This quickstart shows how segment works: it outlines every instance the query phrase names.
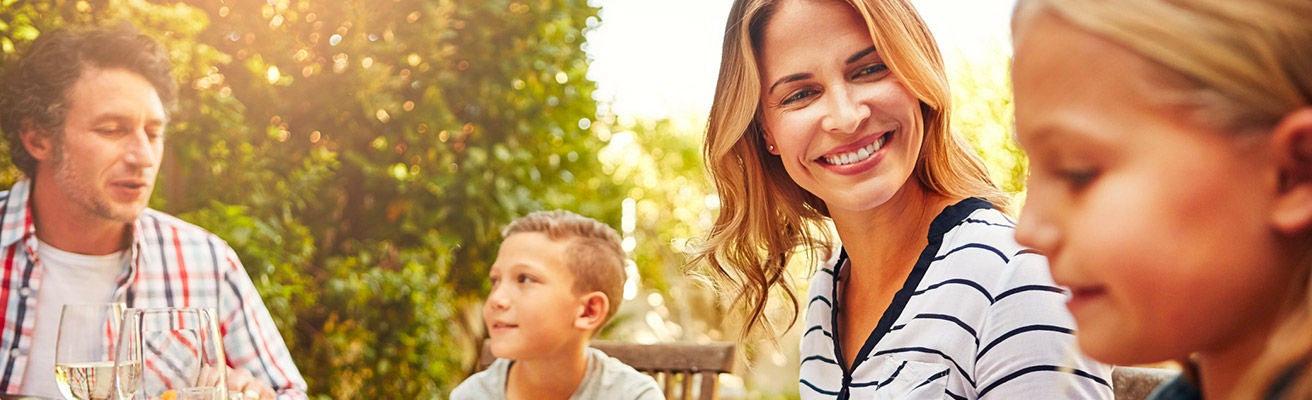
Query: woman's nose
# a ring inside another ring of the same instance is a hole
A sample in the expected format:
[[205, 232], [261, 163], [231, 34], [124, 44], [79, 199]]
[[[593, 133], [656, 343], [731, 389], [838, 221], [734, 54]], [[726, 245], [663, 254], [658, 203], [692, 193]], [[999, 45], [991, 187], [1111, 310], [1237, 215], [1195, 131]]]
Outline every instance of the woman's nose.
[[850, 88], [841, 85], [830, 90], [827, 97], [826, 113], [822, 120], [822, 128], [827, 132], [845, 134], [856, 133], [872, 113], [869, 106], [857, 99]]

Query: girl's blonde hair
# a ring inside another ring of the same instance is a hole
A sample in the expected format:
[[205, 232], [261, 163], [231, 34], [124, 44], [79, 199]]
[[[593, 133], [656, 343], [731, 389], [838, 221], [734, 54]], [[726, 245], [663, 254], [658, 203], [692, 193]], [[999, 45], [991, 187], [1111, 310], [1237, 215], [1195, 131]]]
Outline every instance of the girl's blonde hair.
[[[747, 305], [745, 335], [758, 325], [771, 333], [773, 327], [764, 310], [772, 290], [779, 288], [793, 304], [790, 325], [798, 317], [798, 295], [789, 280], [786, 265], [795, 251], [817, 256], [833, 246], [826, 222], [829, 214], [823, 201], [796, 184], [785, 171], [780, 159], [767, 153], [760, 125], [761, 76], [757, 56], [766, 25], [782, 1], [841, 1], [863, 17], [874, 44], [892, 72], [918, 100], [925, 124], [924, 141], [913, 174], [917, 182], [932, 192], [951, 197], [982, 197], [999, 209], [1009, 212], [1010, 198], [991, 181], [983, 163], [964, 139], [950, 132], [951, 98], [942, 57], [925, 23], [906, 0], [736, 0], [731, 9], [725, 30], [720, 70], [703, 149], [706, 164], [722, 203], [719, 215], [692, 262], [709, 264], [716, 278], [740, 293], [733, 302]], [[823, 38], [817, 38], [816, 45], [824, 45]]]
[[[1265, 134], [1290, 113], [1312, 104], [1312, 2], [1305, 0], [1270, 0], [1252, 1], [1210, 0], [1102, 1], [1072, 0], [1020, 0], [1016, 16], [1048, 9], [1079, 27], [1122, 46], [1183, 79], [1167, 80], [1170, 93], [1162, 94], [1166, 99], [1173, 100], [1201, 124], [1241, 134]], [[1292, 379], [1284, 398], [1312, 398], [1312, 365], [1307, 365], [1312, 354], [1312, 245], [1312, 232], [1304, 232], [1301, 259], [1291, 260], [1291, 268], [1298, 268], [1298, 278], [1291, 282], [1288, 317], [1281, 321], [1269, 344], [1244, 382], [1249, 382], [1240, 398], [1261, 398], [1277, 379]], [[1302, 371], [1293, 377], [1284, 375], [1300, 364]]]

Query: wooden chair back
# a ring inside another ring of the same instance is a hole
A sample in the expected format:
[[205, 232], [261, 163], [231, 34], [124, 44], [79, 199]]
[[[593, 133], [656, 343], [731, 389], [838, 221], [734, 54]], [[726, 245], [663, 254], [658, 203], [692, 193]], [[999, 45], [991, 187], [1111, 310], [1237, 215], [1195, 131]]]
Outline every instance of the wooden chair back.
[[1179, 372], [1171, 369], [1116, 366], [1113, 370], [1112, 376], [1114, 392], [1114, 399], [1119, 400], [1143, 400], [1158, 386], [1178, 376]]
[[[608, 341], [593, 341], [590, 345], [646, 374], [652, 376], [662, 388], [666, 398], [672, 400], [718, 400], [718, 378], [720, 373], [733, 373], [735, 344], [720, 342], [705, 344], [679, 343], [643, 344]], [[485, 369], [495, 360], [486, 341], [480, 353], [479, 369]]]

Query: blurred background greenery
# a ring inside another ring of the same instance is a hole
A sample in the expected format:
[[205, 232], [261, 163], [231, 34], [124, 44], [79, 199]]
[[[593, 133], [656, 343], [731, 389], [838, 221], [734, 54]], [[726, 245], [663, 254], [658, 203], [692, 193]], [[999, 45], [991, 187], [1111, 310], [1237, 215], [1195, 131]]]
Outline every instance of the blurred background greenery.
[[[152, 206], [204, 227], [229, 241], [243, 259], [315, 396], [325, 398], [442, 398], [470, 372], [482, 336], [481, 301], [486, 292], [485, 272], [494, 258], [503, 224], [532, 210], [571, 209], [621, 228], [638, 276], [626, 293], [626, 304], [602, 337], [639, 342], [737, 340], [737, 326], [709, 285], [686, 272], [684, 250], [709, 226], [718, 203], [701, 167], [700, 144], [705, 115], [661, 118], [616, 116], [594, 98], [584, 35], [601, 24], [599, 8], [586, 0], [414, 0], [330, 1], [0, 0], [0, 68], [42, 32], [62, 27], [132, 23], [168, 47], [182, 90]], [[1010, 92], [1005, 82], [1007, 57], [1002, 53], [951, 66], [959, 107], [954, 124], [981, 148], [995, 176], [1009, 192], [1023, 191], [1024, 160], [1012, 141]], [[725, 397], [765, 398], [796, 397], [796, 339], [786, 335], [776, 343], [754, 337], [741, 348], [751, 361], [727, 383]], [[0, 148], [0, 188], [21, 178]], [[804, 286], [811, 267], [798, 266], [798, 283]]]

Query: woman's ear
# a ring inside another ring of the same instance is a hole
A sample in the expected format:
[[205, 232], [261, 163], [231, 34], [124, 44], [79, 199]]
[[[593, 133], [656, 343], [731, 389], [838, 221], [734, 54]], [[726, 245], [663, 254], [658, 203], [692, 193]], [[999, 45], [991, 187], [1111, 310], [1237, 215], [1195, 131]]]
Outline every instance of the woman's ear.
[[581, 297], [582, 304], [579, 313], [576, 317], [575, 326], [576, 328], [594, 332], [600, 329], [605, 322], [609, 309], [609, 301], [607, 296], [603, 293], [599, 291], [594, 291], [586, 294]]
[[1276, 161], [1279, 172], [1279, 185], [1272, 217], [1272, 221], [1278, 230], [1289, 235], [1306, 231], [1312, 228], [1312, 107], [1303, 107], [1284, 117], [1272, 132], [1271, 142], [1275, 150]]
[[774, 155], [779, 155], [779, 152], [772, 135], [766, 130], [763, 127], [761, 130], [762, 140], [765, 145], [767, 152]]
[[40, 161], [44, 161], [50, 158], [53, 153], [53, 139], [50, 134], [46, 132], [30, 119], [24, 119], [20, 125], [20, 137], [22, 144], [30, 155], [35, 159]]

